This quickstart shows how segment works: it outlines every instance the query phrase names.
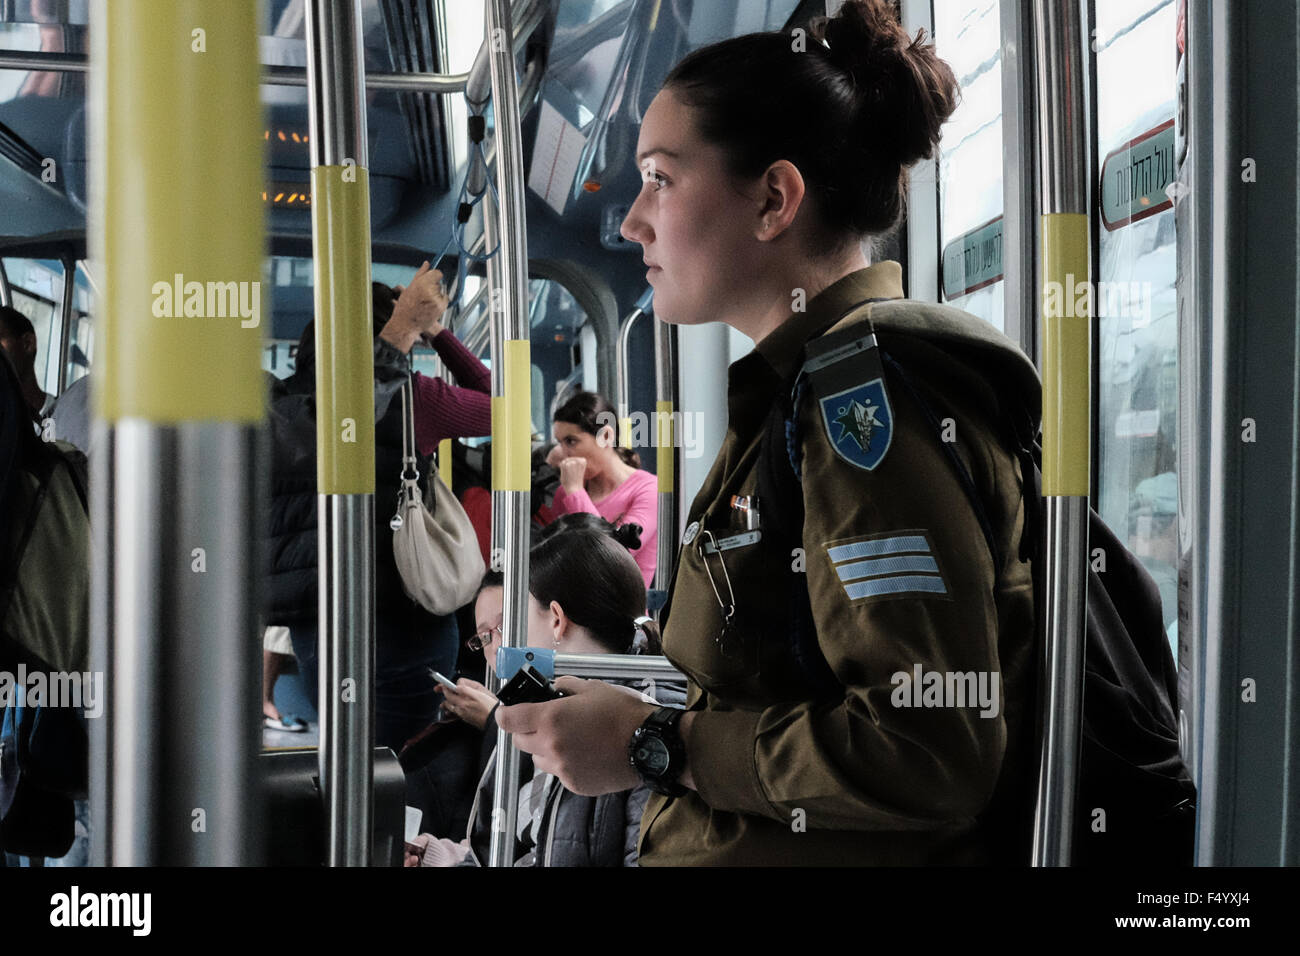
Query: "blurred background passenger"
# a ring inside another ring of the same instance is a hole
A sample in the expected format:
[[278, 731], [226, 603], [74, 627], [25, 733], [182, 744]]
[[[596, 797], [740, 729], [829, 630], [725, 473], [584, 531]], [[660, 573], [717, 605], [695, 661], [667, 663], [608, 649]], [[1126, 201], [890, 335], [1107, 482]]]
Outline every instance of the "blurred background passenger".
[[553, 433], [557, 443], [547, 461], [559, 470], [561, 486], [556, 492], [551, 508], [556, 515], [583, 512], [600, 516], [615, 525], [633, 523], [642, 529], [640, 546], [632, 552], [647, 588], [652, 584], [656, 564], [657, 532], [657, 480], [654, 474], [641, 469], [639, 455], [617, 445], [617, 417], [611, 404], [599, 394], [582, 391], [567, 400], [554, 413]]
[[[484, 436], [490, 432], [490, 377], [487, 369], [439, 322], [448, 302], [438, 272], [425, 263], [405, 290], [373, 284], [376, 481], [375, 532], [376, 691], [375, 708], [376, 743], [398, 750], [433, 721], [440, 703], [430, 671], [454, 672], [460, 638], [454, 615], [431, 615], [406, 594], [393, 557], [391, 520], [402, 472], [402, 417], [400, 389], [406, 380], [411, 347], [422, 340], [432, 345], [465, 388], [417, 374], [413, 375], [416, 442], [422, 483], [429, 481], [430, 456], [441, 438]], [[317, 638], [317, 506], [314, 325], [309, 323], [299, 342], [295, 373], [272, 387], [270, 411], [272, 434], [271, 576], [266, 624], [287, 626], [309, 700], [318, 701]], [[264, 691], [263, 710], [268, 720], [282, 717]], [[268, 666], [280, 668], [274, 656]]]
[[0, 306], [0, 348], [8, 357], [18, 375], [23, 397], [32, 419], [38, 423], [52, 412], [56, 396], [46, 394], [41, 388], [35, 373], [35, 363], [38, 347], [37, 337], [31, 321], [19, 311], [9, 306]]

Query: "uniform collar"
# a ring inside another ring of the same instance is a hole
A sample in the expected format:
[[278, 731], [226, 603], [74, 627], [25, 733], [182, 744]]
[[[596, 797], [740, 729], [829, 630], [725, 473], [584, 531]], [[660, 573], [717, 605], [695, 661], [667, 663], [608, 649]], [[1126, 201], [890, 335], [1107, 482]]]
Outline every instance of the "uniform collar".
[[799, 365], [803, 347], [807, 341], [842, 317], [864, 300], [876, 298], [899, 298], [903, 296], [901, 266], [896, 261], [883, 261], [842, 277], [807, 302], [806, 311], [794, 313], [754, 347], [783, 380], [791, 378]]

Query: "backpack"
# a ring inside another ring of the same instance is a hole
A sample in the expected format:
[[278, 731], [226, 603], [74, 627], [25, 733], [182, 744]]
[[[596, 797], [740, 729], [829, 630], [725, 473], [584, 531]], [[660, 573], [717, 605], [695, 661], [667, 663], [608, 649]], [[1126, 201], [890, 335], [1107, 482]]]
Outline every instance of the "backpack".
[[[1176, 710], [1177, 674], [1165, 633], [1158, 588], [1142, 564], [1121, 544], [1094, 509], [1089, 508], [1089, 548], [1101, 547], [1108, 558], [1104, 574], [1089, 568], [1081, 758], [1074, 823], [1073, 858], [1074, 865], [1128, 866], [1133, 864], [1191, 866], [1194, 853], [1195, 787], [1179, 752]], [[795, 375], [769, 413], [760, 448], [759, 493], [776, 504], [767, 514], [783, 516], [772, 531], [796, 546], [801, 543], [804, 509], [799, 463], [798, 409], [804, 381]], [[1024, 481], [1025, 519], [1019, 558], [1031, 562], [1036, 608], [1044, 606], [1040, 456], [1035, 415], [1022, 407], [1005, 424], [1005, 442], [1019, 460]], [[821, 699], [843, 693], [817, 643], [807, 586], [803, 583], [791, 603], [788, 654], [812, 693]], [[911, 375], [881, 345], [879, 354], [884, 367], [918, 406], [949, 461], [971, 505], [997, 569], [1003, 566], [988, 515], [971, 475], [950, 441], [944, 441], [940, 420], [912, 382]], [[1092, 831], [1094, 808], [1105, 809], [1105, 831]], [[1030, 820], [1034, 809], [1028, 796], [1019, 808]]]
[[27, 674], [84, 674], [88, 667], [90, 543], [85, 455], [66, 443], [42, 441], [35, 433], [13, 369], [7, 360], [0, 360], [0, 511], [6, 520], [0, 526], [0, 848], [28, 856], [64, 856], [73, 843], [75, 822], [73, 800], [85, 796], [88, 776], [88, 739], [80, 707], [47, 706], [44, 699], [26, 700]]

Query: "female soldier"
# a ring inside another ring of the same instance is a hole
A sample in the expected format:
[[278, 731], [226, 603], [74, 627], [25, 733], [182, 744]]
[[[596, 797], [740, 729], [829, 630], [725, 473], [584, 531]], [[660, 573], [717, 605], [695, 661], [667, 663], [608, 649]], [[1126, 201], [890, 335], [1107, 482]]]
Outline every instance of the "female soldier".
[[654, 475], [639, 468], [639, 457], [629, 449], [618, 447], [616, 443], [616, 414], [607, 400], [593, 392], [578, 392], [555, 411], [553, 429], [557, 443], [547, 460], [560, 471], [561, 487], [555, 494], [552, 509], [559, 515], [578, 513], [597, 515], [616, 525], [631, 523], [641, 527], [641, 545], [631, 550], [648, 588], [654, 576], [657, 552], [657, 483]]
[[[928, 45], [905, 35], [886, 0], [849, 0], [836, 18], [812, 25], [812, 42], [781, 34], [746, 35], [695, 51], [673, 70], [645, 115], [637, 148], [645, 179], [622, 233], [643, 246], [659, 319], [682, 324], [721, 320], [752, 337], [757, 347], [729, 369], [729, 428], [715, 465], [691, 507], [670, 601], [663, 618], [665, 654], [692, 679], [686, 713], [651, 708], [594, 683], [562, 678], [568, 699], [499, 709], [498, 722], [534, 760], [577, 793], [594, 794], [644, 781], [655, 791], [642, 818], [642, 864], [897, 864], [1023, 861], [1029, 849], [1018, 826], [1029, 789], [1033, 598], [1029, 565], [1018, 558], [1024, 521], [1018, 458], [1001, 438], [1001, 420], [1021, 410], [1037, 422], [1037, 381], [1032, 366], [1010, 341], [973, 317], [946, 307], [904, 301], [897, 263], [866, 264], [862, 240], [892, 227], [902, 213], [907, 166], [931, 154], [958, 97], [954, 75]], [[978, 521], [969, 496], [977, 495], [989, 520]]]

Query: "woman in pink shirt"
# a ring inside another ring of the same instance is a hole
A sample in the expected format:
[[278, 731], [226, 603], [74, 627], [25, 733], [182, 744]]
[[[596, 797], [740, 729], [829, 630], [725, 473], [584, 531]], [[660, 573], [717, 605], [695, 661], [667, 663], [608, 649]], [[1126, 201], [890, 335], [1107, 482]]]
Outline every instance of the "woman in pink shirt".
[[641, 527], [641, 546], [631, 552], [649, 588], [654, 577], [657, 551], [657, 480], [655, 475], [639, 468], [640, 459], [633, 451], [616, 446], [617, 415], [609, 402], [596, 393], [579, 392], [557, 409], [554, 416], [553, 434], [558, 444], [547, 460], [560, 471], [561, 487], [556, 492], [552, 507], [556, 514], [584, 512], [601, 516], [614, 525], [635, 524]]

